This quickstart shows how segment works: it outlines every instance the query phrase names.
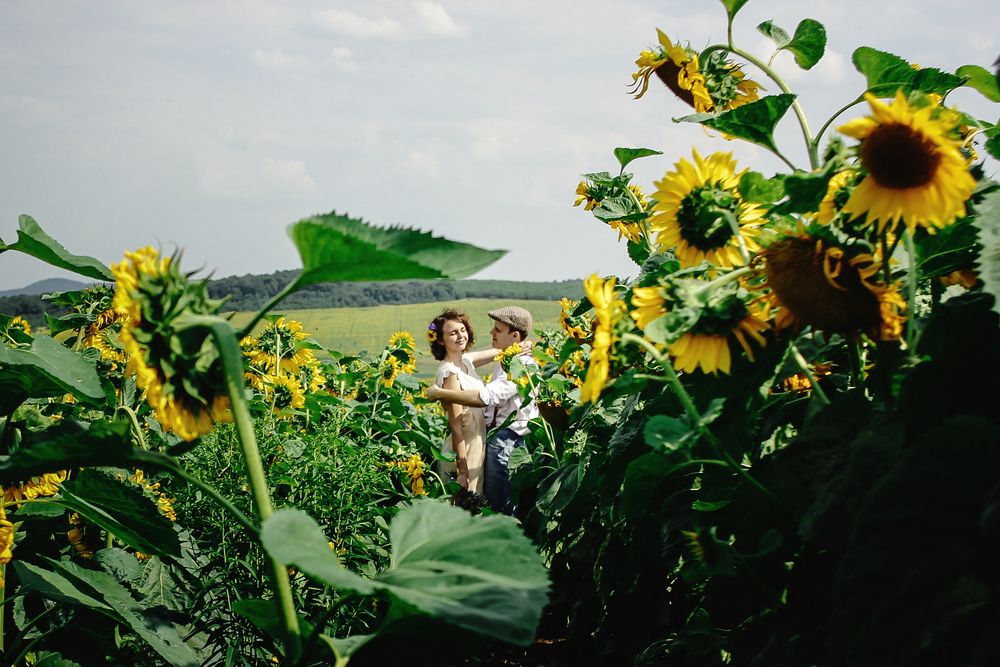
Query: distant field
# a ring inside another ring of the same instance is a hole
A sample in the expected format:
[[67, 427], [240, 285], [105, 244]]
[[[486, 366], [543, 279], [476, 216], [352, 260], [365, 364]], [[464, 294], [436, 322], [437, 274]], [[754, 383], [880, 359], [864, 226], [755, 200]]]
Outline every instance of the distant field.
[[[350, 353], [381, 350], [391, 335], [398, 331], [409, 331], [416, 339], [418, 351], [418, 375], [431, 375], [438, 364], [430, 355], [425, 333], [427, 324], [448, 306], [463, 310], [469, 314], [476, 337], [476, 348], [489, 345], [492, 322], [486, 314], [490, 310], [506, 305], [521, 305], [532, 313], [536, 328], [554, 328], [559, 326], [560, 306], [558, 302], [520, 300], [468, 299], [451, 302], [351, 308], [340, 308], [275, 311], [302, 322], [305, 330], [318, 342], [328, 348]], [[238, 326], [250, 320], [250, 313], [236, 313], [233, 323]]]

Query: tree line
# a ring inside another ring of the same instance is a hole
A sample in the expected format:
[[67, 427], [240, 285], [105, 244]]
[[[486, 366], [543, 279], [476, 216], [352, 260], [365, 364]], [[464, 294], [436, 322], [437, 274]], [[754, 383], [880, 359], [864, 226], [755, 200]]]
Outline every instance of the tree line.
[[[578, 299], [583, 295], [582, 280], [540, 282], [495, 280], [414, 280], [328, 283], [310, 286], [291, 295], [280, 304], [286, 310], [428, 303], [474, 298], [489, 298], [519, 300], [558, 300], [563, 297]], [[299, 272], [290, 270], [264, 274], [250, 274], [210, 280], [208, 290], [212, 298], [227, 298], [227, 309], [237, 311], [257, 310], [291, 281]], [[34, 326], [44, 325], [44, 314], [56, 317], [65, 314], [65, 310], [44, 299], [42, 295], [15, 295], [0, 298], [0, 313], [22, 316]]]

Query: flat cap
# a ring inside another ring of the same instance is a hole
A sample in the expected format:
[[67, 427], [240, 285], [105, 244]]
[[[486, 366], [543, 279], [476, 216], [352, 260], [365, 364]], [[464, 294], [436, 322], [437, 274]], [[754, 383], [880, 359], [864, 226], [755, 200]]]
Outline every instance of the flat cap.
[[488, 312], [488, 316], [494, 320], [505, 324], [515, 329], [523, 331], [530, 334], [532, 330], [532, 314], [527, 310], [518, 306], [506, 306]]

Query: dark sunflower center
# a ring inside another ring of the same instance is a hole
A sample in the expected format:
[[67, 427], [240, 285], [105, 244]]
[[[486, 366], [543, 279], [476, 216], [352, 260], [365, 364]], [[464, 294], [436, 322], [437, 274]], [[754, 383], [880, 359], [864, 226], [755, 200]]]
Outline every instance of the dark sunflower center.
[[890, 188], [901, 189], [923, 186], [932, 180], [940, 163], [941, 157], [934, 142], [921, 133], [906, 125], [900, 124], [878, 126], [861, 144], [861, 160], [864, 166], [880, 185]]
[[680, 87], [678, 80], [678, 75], [681, 69], [669, 59], [654, 70], [657, 77], [679, 98], [691, 107], [695, 109], [694, 99], [691, 92]]
[[736, 217], [740, 200], [731, 192], [716, 185], [693, 189], [682, 201], [677, 214], [677, 219], [681, 232], [681, 237], [690, 245], [704, 252], [719, 248], [725, 245], [733, 235], [733, 231], [727, 219], [726, 212]]

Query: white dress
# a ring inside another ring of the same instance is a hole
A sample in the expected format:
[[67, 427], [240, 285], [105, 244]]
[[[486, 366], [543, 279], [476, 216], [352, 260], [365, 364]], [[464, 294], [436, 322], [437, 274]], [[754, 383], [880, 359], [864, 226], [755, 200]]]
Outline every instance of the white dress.
[[[484, 482], [483, 467], [485, 456], [485, 441], [486, 431], [482, 408], [475, 407], [459, 406], [462, 410], [460, 418], [467, 450], [467, 461], [469, 473], [469, 489], [483, 495]], [[442, 388], [446, 378], [453, 375], [457, 377], [461, 390], [474, 389], [479, 392], [484, 386], [468, 356], [463, 355], [461, 367], [446, 361], [441, 363], [437, 372], [435, 384]], [[456, 474], [457, 470], [455, 463], [438, 462], [437, 467], [438, 472], [447, 478]], [[442, 452], [454, 452], [450, 434], [442, 447]]]

